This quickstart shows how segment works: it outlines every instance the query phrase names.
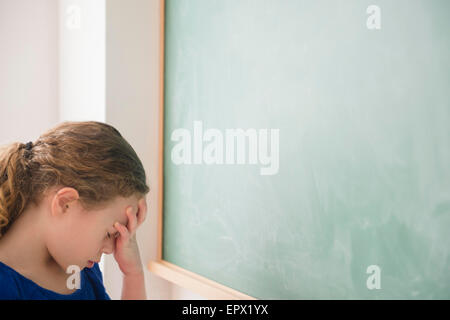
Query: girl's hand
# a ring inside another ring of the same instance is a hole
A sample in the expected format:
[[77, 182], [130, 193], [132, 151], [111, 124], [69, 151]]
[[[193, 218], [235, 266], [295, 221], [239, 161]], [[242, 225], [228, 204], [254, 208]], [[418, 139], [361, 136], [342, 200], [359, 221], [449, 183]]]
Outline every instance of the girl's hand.
[[145, 198], [143, 198], [139, 201], [137, 213], [134, 213], [133, 207], [127, 207], [126, 212], [128, 219], [127, 227], [117, 222], [113, 225], [120, 234], [116, 239], [115, 246], [114, 257], [124, 275], [134, 275], [143, 273], [143, 269], [136, 238], [135, 231], [145, 219], [147, 208]]

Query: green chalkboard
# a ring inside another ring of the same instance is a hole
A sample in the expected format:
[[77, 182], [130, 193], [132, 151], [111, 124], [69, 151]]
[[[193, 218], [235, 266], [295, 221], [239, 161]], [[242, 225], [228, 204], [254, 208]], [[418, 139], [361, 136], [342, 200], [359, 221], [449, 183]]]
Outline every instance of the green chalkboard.
[[[165, 53], [163, 259], [236, 290], [260, 299], [450, 299], [450, 0], [349, 0], [343, 1], [299, 0], [166, 0]], [[240, 133], [247, 140], [239, 142], [232, 134]]]

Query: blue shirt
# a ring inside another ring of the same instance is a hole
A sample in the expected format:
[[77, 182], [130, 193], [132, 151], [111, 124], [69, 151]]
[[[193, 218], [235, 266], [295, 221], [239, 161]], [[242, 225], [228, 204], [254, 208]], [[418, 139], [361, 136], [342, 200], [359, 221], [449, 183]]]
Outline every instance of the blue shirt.
[[80, 288], [75, 291], [71, 294], [61, 294], [44, 288], [24, 276], [0, 261], [0, 300], [111, 300], [105, 290], [103, 283], [102, 274], [97, 262], [92, 268], [85, 268], [80, 271]]

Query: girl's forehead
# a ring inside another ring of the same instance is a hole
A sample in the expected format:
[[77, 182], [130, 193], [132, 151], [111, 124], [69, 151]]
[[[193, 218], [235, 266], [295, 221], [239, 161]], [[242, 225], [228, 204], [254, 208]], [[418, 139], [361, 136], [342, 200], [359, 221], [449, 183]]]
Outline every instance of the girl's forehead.
[[128, 218], [126, 214], [126, 209], [131, 206], [133, 209], [133, 213], [137, 213], [138, 203], [137, 199], [127, 198], [128, 199], [121, 198], [123, 199], [119, 199], [106, 208], [103, 213], [104, 213], [103, 217], [106, 222], [112, 226], [116, 221], [126, 226], [128, 221]]

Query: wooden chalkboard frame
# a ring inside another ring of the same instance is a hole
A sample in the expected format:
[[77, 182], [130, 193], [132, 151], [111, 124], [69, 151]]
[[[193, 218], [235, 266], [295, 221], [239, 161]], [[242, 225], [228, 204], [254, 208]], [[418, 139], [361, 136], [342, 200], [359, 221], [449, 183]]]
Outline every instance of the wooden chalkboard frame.
[[165, 0], [160, 0], [160, 60], [159, 81], [160, 85], [159, 116], [159, 146], [158, 151], [159, 155], [158, 176], [158, 188], [159, 192], [158, 196], [157, 215], [158, 224], [157, 257], [157, 261], [150, 261], [147, 266], [148, 270], [157, 275], [171, 282], [188, 289], [203, 296], [208, 299], [221, 299], [225, 300], [234, 299], [240, 299], [251, 300], [256, 298], [252, 297], [199, 275], [166, 261], [162, 259], [163, 229], [163, 208], [164, 178], [163, 174], [164, 166], [164, 100], [165, 44]]

